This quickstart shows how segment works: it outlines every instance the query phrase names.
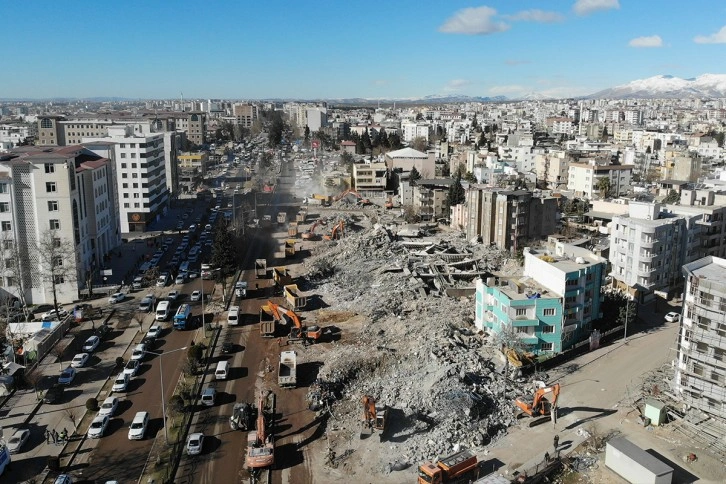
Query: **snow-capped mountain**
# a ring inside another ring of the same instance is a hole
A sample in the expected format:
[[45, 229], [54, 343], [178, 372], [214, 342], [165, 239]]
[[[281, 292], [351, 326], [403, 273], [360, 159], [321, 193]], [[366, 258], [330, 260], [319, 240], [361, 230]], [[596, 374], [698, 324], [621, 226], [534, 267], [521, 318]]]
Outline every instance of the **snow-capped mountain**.
[[704, 74], [696, 78], [684, 79], [668, 75], [662, 75], [634, 81], [592, 94], [587, 98], [608, 98], [613, 99], [638, 98], [726, 98], [726, 74]]

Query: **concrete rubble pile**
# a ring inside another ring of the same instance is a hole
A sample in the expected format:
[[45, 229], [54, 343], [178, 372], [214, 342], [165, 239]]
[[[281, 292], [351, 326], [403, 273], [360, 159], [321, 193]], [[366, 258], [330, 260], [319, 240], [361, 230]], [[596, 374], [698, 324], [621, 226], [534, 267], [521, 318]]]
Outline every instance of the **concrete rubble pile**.
[[[337, 384], [341, 389], [340, 398], [331, 405], [332, 427], [350, 436], [346, 445], [355, 445], [360, 430], [361, 400], [363, 395], [372, 395], [379, 404], [389, 407], [389, 423], [386, 438], [396, 442], [388, 453], [392, 461], [382, 464], [381, 473], [404, 462], [411, 465], [452, 452], [461, 446], [471, 448], [485, 445], [502, 435], [515, 421], [513, 398], [532, 392], [520, 383], [509, 382], [506, 389], [490, 345], [473, 325], [474, 298], [432, 297], [431, 286], [417, 274], [410, 261], [437, 260], [436, 254], [462, 254], [461, 259], [471, 260], [471, 267], [493, 269], [505, 262], [502, 254], [497, 250], [469, 245], [462, 239], [447, 234], [428, 241], [424, 247], [412, 248], [396, 240], [390, 227], [376, 226], [353, 233], [348, 231], [342, 240], [318, 247], [306, 262], [309, 283], [324, 296], [327, 303], [336, 309], [363, 315], [367, 321], [353, 342], [335, 346], [325, 353], [318, 377], [324, 382]], [[334, 450], [339, 455], [349, 449], [342, 447]], [[345, 322], [340, 329], [346, 333]], [[466, 284], [474, 285], [470, 277]]]

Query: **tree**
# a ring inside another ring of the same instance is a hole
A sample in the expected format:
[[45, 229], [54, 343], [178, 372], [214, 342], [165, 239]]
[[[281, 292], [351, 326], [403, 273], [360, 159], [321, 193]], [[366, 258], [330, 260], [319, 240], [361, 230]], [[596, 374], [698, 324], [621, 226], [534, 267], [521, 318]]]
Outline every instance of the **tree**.
[[372, 143], [370, 135], [368, 130], [367, 127], [361, 137], [361, 141], [363, 144], [365, 150], [363, 154], [369, 151], [372, 147]]
[[379, 143], [381, 147], [386, 148], [390, 148], [390, 144], [388, 136], [383, 126], [380, 130], [379, 135]]
[[394, 132], [388, 136], [389, 141], [389, 145], [392, 150], [397, 150], [403, 147], [401, 142], [400, 137], [396, 132]]
[[425, 152], [427, 148], [428, 145], [425, 137], [420, 136], [413, 139], [411, 144], [413, 149], [415, 149], [418, 151]]
[[413, 166], [410, 172], [409, 177], [409, 178], [411, 185], [415, 185], [415, 182], [420, 179], [421, 179], [421, 175], [415, 166]]
[[220, 268], [221, 275], [225, 275], [233, 271], [236, 264], [236, 252], [233, 239], [230, 232], [224, 224], [218, 224], [215, 232], [210, 261], [210, 265], [214, 268]]
[[76, 253], [74, 245], [68, 241], [61, 239], [58, 230], [49, 230], [40, 235], [37, 245], [37, 253], [40, 264], [40, 268], [39, 275], [43, 281], [49, 284], [52, 290], [53, 304], [55, 310], [59, 311], [58, 298], [59, 285], [69, 283], [77, 279], [75, 259]]
[[270, 147], [277, 147], [281, 142], [284, 129], [284, 123], [282, 117], [280, 113], [275, 111], [271, 114], [272, 118], [272, 122], [271, 122], [268, 134], [268, 143]]
[[341, 163], [346, 164], [350, 164], [354, 163], [355, 160], [352, 154], [346, 151], [345, 151], [341, 153], [340, 157]]
[[722, 148], [724, 147], [725, 138], [726, 136], [724, 132], [718, 132], [720, 133], [716, 133], [714, 137], [719, 147]]
[[602, 142], [606, 142], [608, 140], [609, 136], [608, 130], [606, 126], [605, 128], [604, 126], [602, 134], [601, 139]]
[[66, 350], [69, 344], [63, 340], [60, 340], [54, 345], [50, 348], [50, 353], [58, 359], [59, 369], [62, 370], [63, 368], [63, 361]]
[[468, 171], [463, 175], [462, 179], [471, 183], [477, 183], [477, 180], [473, 173]]
[[603, 177], [598, 180], [596, 186], [597, 190], [599, 191], [602, 198], [606, 197], [610, 191], [611, 185], [610, 179], [607, 177]]
[[[10, 235], [10, 232], [2, 232], [2, 237], [0, 241], [0, 258], [5, 261], [0, 267], [4, 276], [11, 282], [6, 289], [10, 291], [10, 287], [14, 286], [17, 290], [15, 295], [23, 312], [24, 320], [28, 320], [28, 312], [25, 286], [27, 270], [22, 269], [29, 267], [29, 261], [26, 250], [21, 253], [20, 247]], [[7, 297], [4, 306], [8, 314], [14, 306], [14, 299]], [[23, 253], [26, 255], [23, 261]]]
[[663, 203], [668, 204], [673, 204], [677, 203], [680, 199], [680, 196], [676, 190], [673, 189], [672, 188], [663, 200]]
[[447, 206], [452, 207], [465, 202], [466, 196], [465, 191], [461, 183], [461, 174], [459, 172], [451, 185], [450, 185], [448, 194], [447, 195]]
[[306, 125], [304, 129], [304, 142], [307, 144], [309, 142], [310, 138], [310, 130], [309, 126]]

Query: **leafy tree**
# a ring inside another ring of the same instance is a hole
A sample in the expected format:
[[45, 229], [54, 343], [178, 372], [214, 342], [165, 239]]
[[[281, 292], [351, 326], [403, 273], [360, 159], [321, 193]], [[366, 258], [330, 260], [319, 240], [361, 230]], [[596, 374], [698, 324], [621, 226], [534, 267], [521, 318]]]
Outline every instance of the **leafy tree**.
[[482, 147], [485, 146], [487, 146], [487, 140], [484, 132], [482, 132], [480, 136], [478, 141], [478, 145]]
[[601, 138], [601, 141], [605, 142], [608, 140], [609, 134], [606, 126], [605, 128], [604, 126]]
[[368, 130], [366, 127], [366, 129], [361, 137], [361, 140], [366, 151], [364, 153], [371, 149], [372, 147], [372, 143], [370, 135]]
[[215, 268], [220, 268], [222, 274], [227, 274], [234, 270], [236, 262], [236, 252], [233, 239], [229, 230], [222, 224], [218, 224], [216, 229], [215, 234], [210, 261], [210, 265]]
[[663, 200], [663, 203], [668, 204], [672, 204], [677, 203], [680, 199], [680, 197], [677, 191], [673, 189], [672, 188]]
[[381, 128], [379, 134], [379, 143], [381, 147], [386, 148], [390, 148], [390, 145], [388, 136], [384, 128]]
[[352, 154], [346, 151], [344, 151], [340, 156], [341, 162], [345, 164], [350, 164], [354, 163], [355, 160]]
[[356, 153], [359, 154], [365, 154], [366, 151], [365, 146], [365, 145], [362, 139], [359, 139], [356, 143]]
[[409, 176], [409, 179], [411, 183], [411, 185], [415, 185], [415, 182], [420, 179], [421, 179], [421, 175], [415, 166], [411, 169]]
[[278, 146], [281, 142], [284, 129], [284, 123], [282, 117], [280, 113], [275, 111], [271, 114], [272, 120], [269, 130], [268, 137], [268, 142], [270, 147], [274, 147]]
[[310, 139], [310, 128], [306, 125], [304, 129], [304, 140], [306, 144]]
[[475, 114], [472, 120], [471, 126], [473, 129], [477, 129], [478, 127], [477, 115]]
[[726, 136], [724, 132], [718, 132], [720, 133], [716, 133], [714, 137], [719, 147], [722, 148], [724, 147], [725, 138]]
[[468, 171], [463, 175], [462, 179], [471, 183], [477, 183], [477, 180], [473, 173]]
[[397, 150], [402, 148], [402, 144], [400, 138], [400, 136], [395, 132], [388, 136], [389, 141], [389, 145], [392, 150]]
[[447, 195], [447, 205], [450, 207], [460, 204], [464, 203], [466, 198], [465, 191], [461, 183], [461, 174], [457, 173], [454, 183], [450, 185], [448, 194]]
[[415, 120], [418, 121], [424, 120], [425, 119], [422, 113], [418, 113], [416, 116]]
[[611, 187], [611, 183], [609, 178], [605, 177], [599, 179], [596, 185], [597, 190], [600, 192], [601, 197], [605, 197], [609, 192]]

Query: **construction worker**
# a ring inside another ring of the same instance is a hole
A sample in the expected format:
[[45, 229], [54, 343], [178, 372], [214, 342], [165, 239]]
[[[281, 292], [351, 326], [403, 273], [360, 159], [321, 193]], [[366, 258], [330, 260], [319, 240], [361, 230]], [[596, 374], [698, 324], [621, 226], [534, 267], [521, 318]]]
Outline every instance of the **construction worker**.
[[560, 435], [556, 434], [553, 439], [553, 443], [555, 452], [557, 451], [559, 442], [559, 436]]

